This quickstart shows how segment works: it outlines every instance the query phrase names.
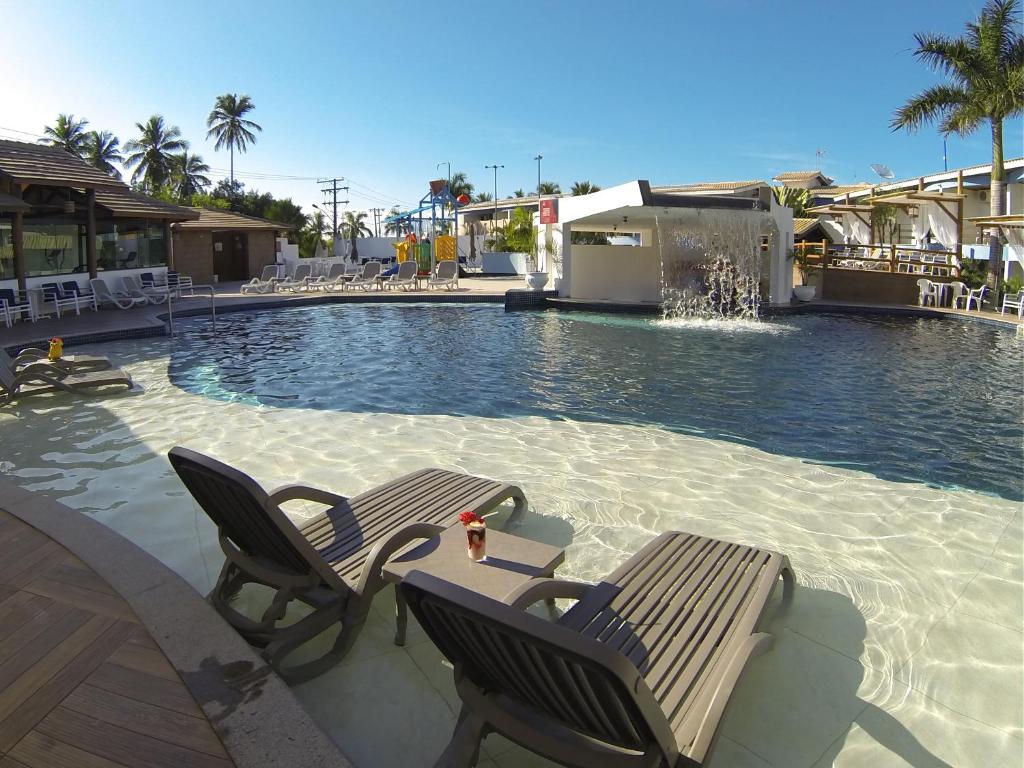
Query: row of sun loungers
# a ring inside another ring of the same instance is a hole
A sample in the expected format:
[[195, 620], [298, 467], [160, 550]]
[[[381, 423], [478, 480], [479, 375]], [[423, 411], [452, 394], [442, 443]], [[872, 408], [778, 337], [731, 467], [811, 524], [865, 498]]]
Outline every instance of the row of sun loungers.
[[[382, 277], [382, 262], [367, 261], [357, 273], [348, 273], [344, 264], [333, 264], [327, 274], [313, 279], [311, 265], [301, 264], [297, 266], [293, 275], [288, 278], [278, 278], [276, 265], [265, 267], [262, 275], [241, 286], [242, 294], [263, 294], [286, 291], [290, 292], [323, 290], [332, 291], [362, 290], [399, 288], [416, 290], [419, 286], [416, 262], [408, 261], [399, 263], [396, 272], [386, 277]], [[452, 291], [457, 288], [458, 274], [458, 264], [454, 261], [440, 261], [425, 282], [426, 289], [443, 287]]]
[[[438, 766], [475, 766], [481, 739], [492, 730], [551, 759], [573, 766], [698, 766], [708, 757], [727, 703], [750, 659], [771, 647], [771, 637], [756, 627], [781, 576], [784, 607], [791, 599], [795, 579], [786, 557], [776, 553], [681, 532], [667, 532], [657, 537], [596, 585], [555, 579], [532, 579], [500, 601], [416, 570], [399, 584], [400, 606], [406, 603], [432, 641], [452, 664], [462, 707], [455, 733]], [[489, 479], [438, 469], [422, 469], [351, 498], [304, 486], [288, 486], [269, 493], [243, 472], [180, 446], [169, 452], [171, 464], [191, 494], [217, 527], [226, 562], [209, 599], [225, 619], [252, 644], [289, 683], [305, 681], [341, 660], [365, 622], [372, 597], [384, 587], [381, 571], [389, 557], [453, 524], [466, 509], [482, 514], [511, 499], [517, 515], [527, 507], [520, 488]], [[259, 620], [244, 616], [229, 603], [246, 582], [269, 586], [275, 593]], [[286, 663], [291, 651], [338, 623], [342, 626], [334, 644], [321, 658], [294, 665]], [[320, 515], [296, 527], [279, 505], [292, 499], [307, 499], [328, 506]], [[531, 604], [571, 598], [576, 604], [552, 622], [526, 611]], [[313, 611], [295, 623], [283, 624], [286, 608], [293, 599], [308, 604]]]

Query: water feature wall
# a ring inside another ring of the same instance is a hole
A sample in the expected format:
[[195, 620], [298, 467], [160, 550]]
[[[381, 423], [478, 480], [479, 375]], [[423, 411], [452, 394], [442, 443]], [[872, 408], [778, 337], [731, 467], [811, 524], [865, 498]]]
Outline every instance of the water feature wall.
[[766, 293], [772, 238], [777, 236], [777, 228], [770, 214], [753, 211], [695, 209], [657, 218], [657, 231], [662, 269], [662, 308], [666, 318], [691, 317], [705, 319], [757, 319]]

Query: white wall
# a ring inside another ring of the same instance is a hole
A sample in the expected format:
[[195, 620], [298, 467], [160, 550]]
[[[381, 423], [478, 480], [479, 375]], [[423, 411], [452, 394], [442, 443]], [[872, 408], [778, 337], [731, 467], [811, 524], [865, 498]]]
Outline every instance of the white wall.
[[568, 292], [572, 298], [629, 302], [661, 302], [661, 261], [659, 249], [655, 247], [572, 245], [572, 267]]

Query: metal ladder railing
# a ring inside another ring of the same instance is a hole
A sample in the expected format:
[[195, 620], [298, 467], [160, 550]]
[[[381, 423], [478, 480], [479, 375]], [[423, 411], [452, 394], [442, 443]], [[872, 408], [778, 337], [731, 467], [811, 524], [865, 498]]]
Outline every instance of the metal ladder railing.
[[[211, 320], [214, 328], [216, 328], [215, 290], [213, 285], [204, 284], [193, 285], [188, 287], [192, 292], [191, 298], [195, 297], [195, 291], [209, 292], [210, 300], [210, 308]], [[179, 291], [176, 297], [174, 293], [168, 293], [168, 335], [174, 336], [173, 308], [173, 300], [183, 298]]]

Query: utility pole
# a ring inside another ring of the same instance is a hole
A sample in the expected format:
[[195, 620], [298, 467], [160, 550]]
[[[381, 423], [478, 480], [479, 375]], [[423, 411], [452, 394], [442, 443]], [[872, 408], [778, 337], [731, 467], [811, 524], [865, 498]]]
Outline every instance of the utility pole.
[[497, 173], [499, 168], [503, 169], [505, 165], [494, 164], [485, 166], [486, 169], [493, 169], [494, 173], [494, 210], [492, 224], [492, 232], [496, 231], [497, 223], [498, 198], [497, 196]]
[[326, 195], [330, 194], [331, 200], [325, 200], [325, 205], [331, 205], [332, 213], [332, 249], [337, 247], [333, 244], [337, 242], [338, 232], [338, 205], [348, 205], [349, 199], [338, 201], [338, 192], [341, 191], [349, 192], [349, 186], [339, 186], [339, 183], [344, 181], [344, 178], [333, 178], [331, 179], [318, 179], [318, 182], [321, 186], [321, 191]]
[[375, 237], [380, 237], [380, 226], [381, 214], [386, 210], [382, 208], [373, 208], [369, 210], [372, 212], [374, 219], [374, 229]]
[[539, 211], [540, 200], [541, 194], [541, 162], [543, 158], [542, 154], [538, 154], [534, 159], [537, 163], [537, 188], [538, 210]]

